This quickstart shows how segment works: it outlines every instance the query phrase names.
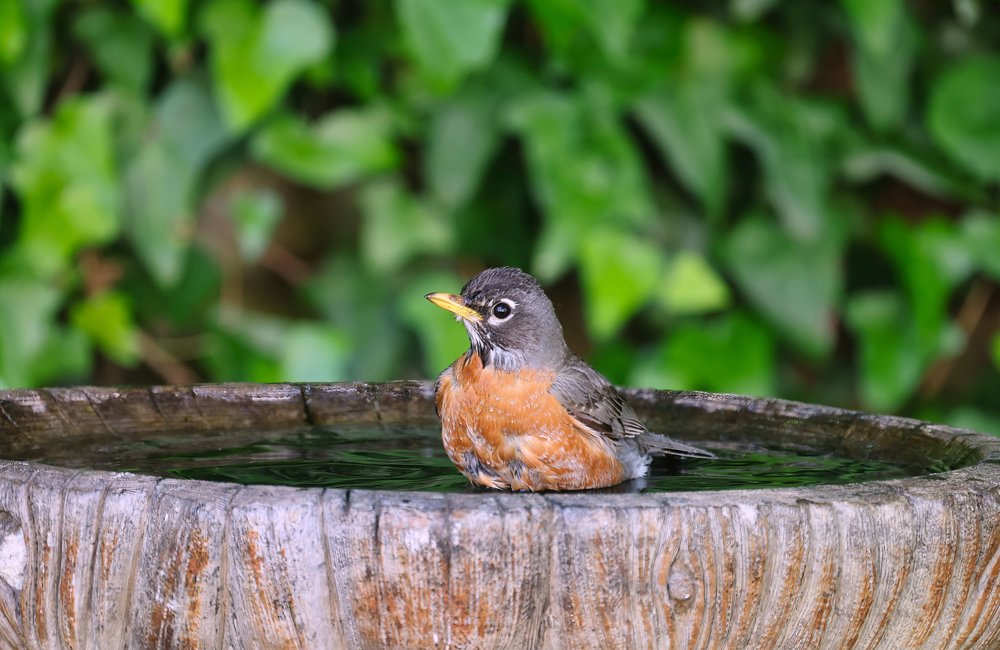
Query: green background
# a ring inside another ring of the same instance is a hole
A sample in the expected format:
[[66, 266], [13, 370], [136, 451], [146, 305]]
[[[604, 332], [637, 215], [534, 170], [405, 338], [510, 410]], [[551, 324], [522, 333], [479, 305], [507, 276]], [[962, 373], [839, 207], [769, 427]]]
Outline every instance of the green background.
[[432, 377], [467, 347], [462, 328], [422, 299], [427, 291], [454, 291], [486, 265], [517, 264], [538, 276], [555, 301], [572, 346], [617, 383], [768, 395], [926, 417], [1000, 433], [1000, 21], [987, 17], [988, 2], [906, 2], [902, 0], [663, 2], [636, 0], [410, 0], [355, 2], [307, 0], [145, 0], [119, 1], [0, 0], [0, 386], [15, 387], [77, 383], [128, 384], [206, 381], [311, 381]]

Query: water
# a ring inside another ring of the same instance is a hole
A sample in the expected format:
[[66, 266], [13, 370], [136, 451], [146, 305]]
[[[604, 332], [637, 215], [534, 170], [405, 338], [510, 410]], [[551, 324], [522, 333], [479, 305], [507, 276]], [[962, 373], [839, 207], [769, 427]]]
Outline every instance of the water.
[[[315, 487], [456, 492], [476, 491], [449, 461], [442, 448], [438, 429], [405, 429], [395, 430], [307, 428], [287, 431], [199, 432], [173, 433], [136, 442], [109, 444], [90, 450], [75, 449], [63, 459], [48, 458], [49, 463], [118, 471], [128, 471], [167, 477], [254, 484], [267, 484]], [[725, 449], [708, 446], [720, 456], [715, 460], [654, 459], [648, 477], [642, 481], [631, 481], [613, 490], [652, 492], [784, 487], [838, 484], [906, 477], [944, 469], [908, 466], [880, 461], [843, 458], [826, 454], [757, 449]]]

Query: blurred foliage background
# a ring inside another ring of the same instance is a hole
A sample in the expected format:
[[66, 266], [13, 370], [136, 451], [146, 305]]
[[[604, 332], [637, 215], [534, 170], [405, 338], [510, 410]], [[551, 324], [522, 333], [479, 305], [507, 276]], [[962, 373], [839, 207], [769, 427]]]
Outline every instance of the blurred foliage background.
[[573, 347], [618, 383], [769, 395], [927, 417], [1000, 433], [1000, 24], [981, 1], [757, 0], [686, 2], [571, 0], [118, 0], [0, 0], [0, 385], [11, 387], [79, 383], [120, 384], [210, 381], [306, 381], [432, 377], [467, 347], [463, 330], [422, 299], [427, 291], [457, 291], [468, 277], [487, 265], [518, 265], [536, 274], [552, 295]]

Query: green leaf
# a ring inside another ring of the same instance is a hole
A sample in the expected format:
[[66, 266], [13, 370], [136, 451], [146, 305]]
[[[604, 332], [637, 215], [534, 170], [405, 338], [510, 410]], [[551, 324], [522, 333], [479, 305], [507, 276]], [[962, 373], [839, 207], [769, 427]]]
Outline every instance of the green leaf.
[[906, 146], [883, 146], [866, 142], [860, 142], [844, 157], [842, 168], [847, 180], [853, 184], [865, 184], [883, 175], [891, 176], [905, 184], [930, 195], [951, 199], [981, 201], [982, 191], [963, 174], [938, 156]]
[[55, 273], [81, 247], [109, 242], [118, 234], [120, 201], [112, 138], [112, 112], [110, 103], [101, 97], [76, 97], [62, 102], [51, 120], [33, 120], [23, 128], [17, 139], [17, 160], [11, 172], [12, 185], [19, 196], [22, 208], [22, 220], [19, 243], [33, 270], [45, 274]]
[[915, 391], [927, 366], [939, 353], [955, 353], [961, 345], [961, 333], [956, 329], [942, 329], [933, 341], [927, 341], [921, 334], [912, 316], [899, 296], [885, 292], [870, 292], [853, 297], [846, 311], [848, 324], [859, 338], [859, 362], [861, 373], [861, 392], [865, 405], [876, 411], [894, 411]]
[[[13, 144], [0, 138], [0, 182], [6, 181], [7, 177], [7, 170], [14, 157]], [[0, 110], [0, 122], [5, 117], [4, 113]], [[0, 199], [0, 214], [2, 214], [2, 199]]]
[[335, 61], [328, 69], [334, 72], [334, 81], [354, 96], [366, 102], [382, 98], [381, 77], [385, 59], [396, 55], [396, 47], [386, 49], [386, 44], [378, 38], [385, 31], [378, 25], [367, 24], [345, 32], [338, 36], [338, 44], [334, 51]]
[[545, 228], [532, 267], [545, 280], [552, 279], [565, 270], [570, 260], [569, 254], [581, 247], [583, 234], [611, 219], [642, 226], [650, 224], [656, 214], [642, 162], [617, 113], [586, 98], [551, 93], [530, 96], [511, 109], [510, 120], [525, 144], [533, 195], [545, 214]]
[[589, 363], [615, 385], [627, 385], [629, 377], [635, 365], [638, 355], [634, 343], [623, 338], [613, 338], [591, 348], [588, 358]]
[[684, 21], [680, 37], [683, 57], [683, 70], [686, 75], [708, 82], [735, 85], [770, 71], [763, 69], [766, 58], [773, 57], [773, 49], [782, 47], [769, 39], [762, 38], [762, 34], [748, 29], [731, 26], [706, 14], [690, 16]]
[[653, 354], [641, 355], [629, 379], [631, 385], [687, 390], [704, 390], [766, 396], [775, 394], [775, 344], [767, 330], [746, 316], [736, 313], [722, 319], [686, 324], [675, 329]]
[[963, 218], [961, 225], [961, 235], [964, 245], [976, 267], [990, 274], [996, 279], [1000, 279], [1000, 257], [997, 253], [1000, 249], [1000, 215], [979, 211], [974, 211]]
[[399, 156], [392, 141], [391, 126], [386, 115], [379, 110], [355, 110], [343, 109], [329, 113], [312, 126], [295, 116], [286, 113], [271, 122], [253, 139], [252, 148], [255, 158], [301, 182], [323, 189], [333, 189], [358, 180], [367, 175], [393, 168], [397, 165]]
[[628, 52], [637, 23], [645, 4], [644, 0], [623, 0], [611, 3], [600, 0], [531, 0], [528, 5], [536, 22], [540, 25], [550, 48], [565, 53], [572, 45], [579, 45], [579, 34], [584, 31], [600, 49], [604, 56], [613, 60], [623, 58]]
[[1000, 122], [997, 117], [1000, 112], [1000, 86], [996, 81], [1000, 76], [1000, 56], [966, 57], [947, 69], [934, 80], [928, 105], [927, 122], [931, 134], [944, 152], [953, 160], [984, 180], [1000, 181]]
[[915, 329], [908, 324], [903, 306], [895, 295], [870, 293], [853, 298], [846, 311], [848, 323], [859, 336], [859, 357], [861, 373], [861, 391], [865, 402], [868, 406], [880, 411], [890, 411], [900, 405], [918, 385], [923, 370], [919, 355], [910, 352], [918, 347]]
[[243, 259], [248, 262], [256, 261], [265, 251], [270, 242], [272, 233], [282, 215], [283, 207], [281, 198], [270, 190], [246, 190], [239, 193], [233, 198], [232, 214], [237, 227], [238, 239]]
[[211, 0], [201, 8], [199, 16], [199, 29], [211, 44], [223, 46], [227, 43], [231, 43], [239, 41], [248, 42], [255, 36], [258, 19], [258, 10], [260, 6], [246, 0]]
[[742, 220], [733, 230], [723, 245], [724, 257], [736, 282], [750, 300], [778, 329], [807, 353], [815, 357], [824, 357], [831, 352], [834, 342], [834, 319], [842, 285], [839, 238], [833, 237], [811, 244], [798, 243], [763, 216], [751, 216]]
[[398, 271], [410, 260], [420, 255], [430, 254], [434, 255], [449, 252], [454, 244], [453, 230], [448, 216], [435, 207], [409, 194], [395, 182], [386, 181], [365, 187], [361, 199], [364, 216], [361, 234], [361, 251], [364, 258], [373, 270], [379, 273], [386, 274]]
[[535, 275], [544, 282], [550, 282], [559, 278], [565, 271], [571, 267], [581, 245], [581, 231], [574, 227], [573, 221], [549, 218], [544, 223], [536, 245], [531, 265]]
[[829, 106], [781, 95], [771, 90], [756, 92], [754, 104], [746, 106], [731, 106], [727, 113], [728, 130], [755, 151], [763, 166], [765, 188], [769, 199], [777, 210], [786, 229], [799, 241], [814, 242], [823, 237], [829, 225], [827, 202], [832, 176], [831, 141], [842, 127], [842, 118], [837, 110]]
[[496, 55], [506, 19], [508, 0], [395, 0], [395, 7], [404, 40], [415, 62], [427, 78], [445, 87], [450, 86], [466, 74], [489, 66]]
[[616, 228], [598, 228], [587, 232], [580, 253], [580, 268], [584, 293], [588, 327], [598, 341], [606, 339], [617, 332], [651, 297], [659, 278], [662, 267], [662, 257], [656, 246], [647, 240]]
[[62, 383], [71, 382], [82, 383], [86, 381], [92, 365], [92, 347], [87, 337], [80, 331], [70, 327], [64, 327], [52, 322], [49, 330], [47, 340], [28, 365], [31, 377], [30, 384], [38, 386], [51, 385], [56, 382]]
[[211, 334], [206, 346], [208, 354], [205, 360], [214, 381], [249, 381], [273, 383], [282, 381], [284, 375], [279, 360], [289, 328], [288, 322], [276, 317], [222, 305], [219, 311], [218, 326]]
[[994, 335], [992, 345], [992, 354], [993, 362], [998, 371], [1000, 368], [1000, 331]]
[[991, 434], [995, 436], [1000, 436], [1000, 417], [997, 413], [969, 406], [955, 408], [940, 419], [950, 426]]
[[84, 301], [74, 304], [70, 311], [70, 321], [74, 327], [88, 336], [107, 357], [123, 365], [133, 365], [139, 358], [139, 342], [129, 300], [124, 294], [112, 290], [88, 298]]
[[347, 364], [351, 351], [351, 344], [342, 333], [326, 325], [314, 323], [299, 323], [289, 327], [285, 336], [280, 356], [280, 370], [283, 381], [306, 382], [322, 382], [343, 381], [348, 379]]
[[28, 22], [22, 4], [22, 0], [0, 0], [0, 64], [8, 64], [17, 60], [23, 54], [28, 42]]
[[752, 22], [760, 19], [767, 13], [777, 4], [777, 0], [729, 0], [729, 11], [734, 17], [743, 22]]
[[685, 250], [670, 258], [665, 275], [655, 293], [657, 301], [673, 314], [694, 314], [718, 310], [727, 307], [731, 298], [727, 285], [701, 255], [693, 251]]
[[589, 34], [589, 30], [582, 29], [585, 23], [584, 14], [584, 5], [570, 0], [528, 0], [527, 5], [531, 11], [533, 22], [539, 25], [544, 36], [548, 49], [564, 55], [581, 34]]
[[61, 297], [59, 291], [45, 283], [26, 279], [0, 277], [0, 304], [5, 306], [0, 312], [0, 382], [10, 387], [29, 386], [35, 384], [32, 363], [49, 336]]
[[226, 382], [249, 381], [267, 383], [281, 382], [282, 373], [279, 362], [272, 356], [263, 353], [249, 345], [245, 340], [224, 331], [215, 331], [206, 335], [206, 346], [207, 354], [204, 361], [212, 380], [218, 382]]
[[949, 320], [948, 303], [953, 289], [968, 277], [973, 268], [973, 260], [965, 240], [952, 223], [943, 219], [928, 219], [913, 227], [897, 217], [883, 220], [879, 228], [879, 240], [883, 249], [890, 257], [906, 289], [922, 348], [933, 348]]
[[132, 5], [166, 36], [171, 39], [176, 39], [183, 35], [188, 8], [189, 0], [132, 0]]
[[103, 7], [96, 7], [81, 14], [74, 26], [75, 34], [85, 42], [91, 57], [104, 76], [113, 83], [130, 92], [143, 95], [147, 87], [152, 66], [153, 36], [138, 18]]
[[[36, 116], [41, 110], [49, 82], [52, 51], [52, 22], [51, 14], [55, 4], [54, 0], [33, 0], [29, 2], [14, 0], [21, 10], [20, 19], [11, 15], [12, 21], [8, 26], [9, 52], [18, 51], [18, 56], [11, 58], [2, 68], [0, 83], [6, 90], [12, 103], [24, 119]], [[19, 34], [27, 38], [22, 43]]]
[[220, 312], [219, 329], [211, 342], [209, 364], [216, 379], [226, 381], [236, 380], [265, 382], [290, 381], [312, 382], [341, 381], [349, 378], [348, 369], [352, 348], [349, 339], [338, 329], [325, 324], [310, 322], [293, 322], [273, 316], [236, 309], [225, 308]]
[[469, 348], [469, 341], [464, 327], [442, 310], [429, 303], [424, 297], [427, 293], [436, 292], [457, 293], [463, 284], [463, 280], [453, 274], [442, 272], [422, 273], [404, 286], [399, 301], [400, 318], [415, 331], [421, 347], [424, 373], [431, 378], [436, 376]]
[[191, 78], [174, 82], [163, 94], [153, 118], [147, 128], [148, 137], [128, 170], [125, 181], [128, 198], [128, 233], [139, 257], [160, 285], [169, 287], [178, 281], [193, 233], [195, 191], [198, 179], [210, 159], [227, 141], [226, 132], [205, 87]]
[[963, 29], [975, 27], [982, 19], [984, 6], [979, 0], [954, 0], [952, 6], [959, 23]]
[[212, 100], [208, 89], [201, 79], [189, 78], [175, 81], [167, 87], [158, 101], [154, 122], [149, 126], [154, 134], [190, 166], [200, 168], [229, 141], [220, 116]]
[[447, 99], [433, 111], [428, 128], [428, 138], [424, 162], [429, 186], [435, 197], [445, 205], [453, 209], [463, 207], [475, 193], [486, 167], [497, 148], [500, 136], [495, 112], [498, 97], [487, 89], [467, 86]]
[[622, 58], [628, 51], [633, 31], [644, 6], [644, 0], [619, 0], [613, 3], [602, 0], [579, 0], [577, 3], [592, 34], [608, 58], [613, 59]]
[[265, 78], [278, 79], [284, 75], [289, 75], [325, 57], [333, 45], [333, 30], [331, 18], [317, 3], [306, 0], [271, 0], [262, 14], [253, 54], [257, 55], [258, 72], [263, 73]]
[[852, 55], [854, 78], [867, 119], [875, 128], [884, 131], [901, 124], [909, 103], [909, 80], [917, 47], [916, 31], [903, 0], [841, 0], [847, 14], [855, 45]]
[[219, 313], [219, 326], [226, 331], [241, 338], [254, 348], [275, 356], [281, 351], [291, 321], [281, 317], [231, 306], [221, 305]]
[[724, 140], [722, 107], [725, 97], [720, 86], [681, 79], [668, 88], [661, 89], [643, 98], [634, 108], [641, 124], [661, 150], [682, 182], [699, 197], [711, 217], [718, 217], [726, 204], [728, 185], [728, 161], [727, 146]]
[[185, 252], [190, 245], [194, 234], [190, 193], [195, 181], [194, 171], [166, 144], [158, 139], [145, 144], [127, 172], [126, 185], [130, 218], [127, 227], [130, 238], [138, 258], [162, 286], [172, 286], [178, 279], [182, 270]]
[[268, 383], [281, 382], [282, 374], [279, 362], [273, 355], [264, 353], [251, 345], [244, 339], [227, 331], [218, 330], [206, 334], [206, 354], [204, 361], [212, 381], [221, 382], [249, 381]]
[[404, 362], [412, 359], [412, 344], [403, 328], [398, 312], [400, 300], [397, 296], [398, 286], [369, 271], [354, 255], [339, 251], [330, 255], [317, 273], [301, 285], [309, 304], [329, 323], [347, 335], [355, 350], [364, 350], [364, 354], [352, 354], [349, 375], [373, 381], [400, 379]]
[[309, 66], [322, 60], [330, 50], [333, 40], [333, 27], [327, 14], [311, 0], [272, 0], [262, 10], [248, 0], [214, 0], [206, 8], [202, 17], [203, 28], [211, 44], [211, 68], [222, 112], [228, 125], [235, 131], [243, 131], [268, 111], [280, 100], [294, 80]]
[[219, 300], [222, 281], [217, 259], [195, 245], [187, 249], [181, 275], [173, 285], [163, 286], [150, 276], [137, 272], [127, 273], [119, 287], [132, 298], [135, 313], [141, 314], [144, 320], [165, 326], [170, 325], [174, 331], [200, 331], [206, 328], [205, 319]]

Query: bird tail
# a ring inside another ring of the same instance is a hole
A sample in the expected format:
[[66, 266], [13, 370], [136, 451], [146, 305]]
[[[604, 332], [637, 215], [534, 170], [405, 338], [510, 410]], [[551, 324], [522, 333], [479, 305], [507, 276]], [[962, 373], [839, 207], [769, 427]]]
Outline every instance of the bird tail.
[[653, 455], [669, 455], [692, 458], [714, 459], [718, 457], [710, 452], [688, 444], [682, 443], [663, 435], [651, 432], [647, 432], [643, 437], [643, 443], [647, 452]]

